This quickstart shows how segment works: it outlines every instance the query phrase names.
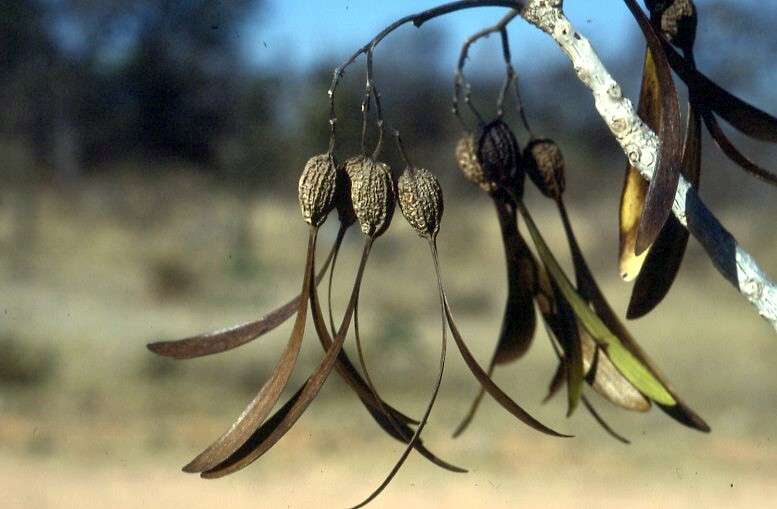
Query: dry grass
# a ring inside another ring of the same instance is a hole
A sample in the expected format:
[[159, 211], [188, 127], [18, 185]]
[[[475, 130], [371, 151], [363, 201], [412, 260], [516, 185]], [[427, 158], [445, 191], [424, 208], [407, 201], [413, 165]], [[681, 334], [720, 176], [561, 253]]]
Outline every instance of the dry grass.
[[[177, 337], [250, 319], [297, 291], [305, 229], [294, 207], [285, 197], [241, 202], [223, 190], [209, 190], [204, 182], [189, 178], [173, 178], [150, 184], [133, 180], [87, 183], [77, 201], [48, 193], [42, 196], [37, 235], [22, 258], [10, 242], [11, 224], [0, 222], [0, 234], [6, 255], [0, 265], [0, 333], [55, 359], [51, 375], [38, 385], [6, 384], [0, 390], [0, 507], [339, 507], [356, 502], [380, 481], [401, 449], [383, 436], [340, 381], [333, 378], [298, 427], [258, 464], [226, 480], [205, 482], [178, 472], [181, 465], [232, 421], [264, 377], [284, 341], [288, 327], [235, 353], [184, 363], [156, 360], [142, 347], [149, 339]], [[486, 402], [472, 429], [456, 442], [448, 437], [476, 388], [452, 350], [445, 385], [426, 437], [431, 448], [472, 470], [468, 475], [447, 474], [414, 457], [374, 507], [631, 507], [762, 506], [777, 498], [774, 479], [777, 474], [777, 347], [773, 333], [720, 277], [692, 244], [689, 259], [672, 294], [654, 314], [631, 327], [688, 400], [713, 425], [712, 435], [702, 435], [678, 426], [658, 412], [635, 416], [597, 405], [634, 444], [626, 447], [609, 439], [582, 413], [566, 421], [560, 400], [543, 408], [539, 403], [553, 370], [552, 353], [542, 332], [526, 361], [497, 372], [498, 381], [546, 422], [578, 436], [570, 440], [551, 439], [532, 432]], [[438, 339], [434, 286], [427, 250], [398, 216], [394, 229], [376, 245], [363, 292], [364, 330], [377, 381], [389, 400], [418, 414], [431, 385]], [[497, 327], [504, 283], [497, 227], [486, 202], [473, 196], [447, 206], [440, 249], [447, 285], [461, 326], [481, 359], [487, 358]], [[601, 205], [572, 206], [581, 239], [616, 308], [623, 311], [629, 288], [616, 281], [614, 269], [614, 202]], [[353, 234], [339, 267], [338, 310], [342, 307], [360, 241]], [[736, 232], [768, 232], [768, 213], [756, 220], [745, 213], [724, 214], [725, 222]], [[777, 274], [777, 247], [745, 233], [749, 245], [772, 274]], [[561, 259], [566, 254], [557, 221], [539, 201], [537, 213]], [[298, 384], [321, 356], [314, 341], [308, 341], [293, 381]], [[334, 236], [328, 229], [323, 244]]]

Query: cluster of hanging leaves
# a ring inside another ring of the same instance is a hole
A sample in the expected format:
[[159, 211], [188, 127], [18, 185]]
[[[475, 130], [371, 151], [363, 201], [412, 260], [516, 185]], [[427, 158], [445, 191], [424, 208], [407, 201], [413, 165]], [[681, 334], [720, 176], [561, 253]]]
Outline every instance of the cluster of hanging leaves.
[[[736, 129], [754, 139], [777, 143], [777, 119], [727, 92], [696, 69], [694, 50], [698, 20], [696, 8], [692, 0], [647, 0], [649, 19], [634, 0], [624, 0], [638, 22], [647, 42], [638, 110], [639, 117], [659, 135], [662, 144], [661, 159], [655, 177], [649, 184], [628, 161], [620, 208], [620, 247], [619, 260], [621, 277], [627, 281], [636, 280], [626, 316], [632, 319], [644, 316], [656, 307], [667, 294], [679, 270], [688, 240], [688, 232], [670, 212], [679, 174], [695, 188], [699, 186], [701, 173], [702, 125], [706, 127], [712, 138], [725, 155], [745, 171], [766, 182], [777, 185], [777, 175], [753, 163], [734, 146], [716, 120], [721, 117]], [[676, 127], [680, 124], [677, 95], [671, 71], [675, 72], [688, 88], [687, 118], [684, 137]], [[671, 164], [664, 164], [671, 151], [674, 155]], [[656, 196], [665, 197], [659, 204]]]
[[[455, 147], [455, 160], [464, 177], [480, 188], [492, 202], [499, 222], [507, 272], [507, 297], [493, 353], [485, 369], [477, 362], [455, 320], [443, 283], [436, 242], [443, 221], [443, 191], [433, 172], [410, 163], [397, 136], [398, 148], [407, 166], [396, 179], [389, 165], [378, 160], [381, 142], [372, 155], [356, 154], [339, 165], [334, 156], [334, 130], [329, 152], [311, 157], [299, 177], [299, 206], [309, 231], [300, 295], [258, 320], [208, 334], [147, 345], [152, 352], [178, 360], [225, 352], [255, 340], [295, 316], [290, 338], [267, 381], [229, 429], [183, 468], [206, 478], [218, 478], [245, 468], [279, 442], [312, 402], [333, 370], [346, 382], [382, 431], [406, 447], [381, 484], [356, 507], [369, 503], [387, 486], [413, 450], [440, 468], [453, 472], [467, 472], [430, 451], [421, 439], [443, 379], [448, 333], [480, 388], [454, 436], [460, 435], [471, 423], [485, 394], [520, 421], [541, 433], [565, 438], [529, 414], [493, 380], [495, 368], [519, 361], [533, 345], [539, 314], [558, 360], [549, 384], [546, 402], [566, 386], [568, 417], [581, 405], [613, 438], [629, 443], [606, 423], [591, 402], [589, 389], [617, 408], [646, 413], [654, 404], [681, 424], [706, 432], [711, 428], [688, 406], [624, 326], [598, 286], [577, 241], [565, 203], [565, 161], [560, 148], [552, 139], [535, 137], [519, 107], [529, 138], [524, 149], [502, 116], [503, 95], [512, 82], [518, 96], [504, 25], [516, 15], [511, 13], [500, 24], [468, 40], [462, 54], [477, 37], [500, 31], [508, 71], [495, 119], [487, 122], [472, 108], [478, 120], [476, 129], [467, 131]], [[662, 141], [655, 178], [649, 183], [628, 165], [620, 209], [620, 270], [625, 280], [636, 280], [627, 315], [630, 319], [650, 312], [664, 297], [678, 272], [689, 234], [670, 212], [680, 174], [697, 187], [701, 169], [701, 127], [703, 123], [726, 155], [750, 173], [774, 183], [774, 175], [751, 162], [733, 146], [717, 124], [718, 115], [750, 137], [777, 142], [777, 120], [731, 95], [696, 70], [693, 54], [697, 15], [691, 0], [647, 1], [649, 18], [633, 0], [624, 0], [639, 24], [647, 42], [638, 114]], [[417, 420], [384, 401], [370, 375], [359, 329], [359, 300], [361, 283], [374, 242], [390, 228], [396, 204], [413, 230], [428, 244], [438, 288], [441, 323], [439, 367], [425, 412]], [[575, 273], [570, 278], [549, 248], [523, 199], [527, 174], [537, 191], [554, 203], [563, 225]], [[345, 233], [357, 222], [365, 241], [347, 306], [337, 326], [331, 298], [334, 268]], [[325, 355], [296, 392], [272, 413], [293, 374], [305, 332], [308, 310]], [[338, 234], [323, 264], [317, 271], [316, 252], [319, 229], [335, 209], [339, 220]], [[684, 133], [672, 70], [689, 88], [688, 114]], [[324, 317], [318, 287], [329, 271], [328, 324]], [[343, 348], [352, 325], [358, 356], [358, 368]], [[463, 57], [457, 77], [456, 102], [462, 78]], [[527, 242], [518, 220], [523, 222], [534, 249]]]

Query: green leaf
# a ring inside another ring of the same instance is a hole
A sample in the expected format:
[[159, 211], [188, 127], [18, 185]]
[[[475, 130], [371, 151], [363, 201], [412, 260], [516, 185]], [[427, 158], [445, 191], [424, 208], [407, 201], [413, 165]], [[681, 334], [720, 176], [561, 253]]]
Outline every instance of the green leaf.
[[518, 206], [537, 249], [539, 255], [562, 294], [569, 303], [583, 326], [597, 343], [603, 348], [614, 365], [635, 387], [648, 397], [658, 403], [664, 405], [672, 406], [677, 403], [668, 390], [650, 371], [644, 364], [625, 348], [618, 337], [610, 331], [604, 323], [580, 295], [570, 281], [548, 247], [523, 203]]

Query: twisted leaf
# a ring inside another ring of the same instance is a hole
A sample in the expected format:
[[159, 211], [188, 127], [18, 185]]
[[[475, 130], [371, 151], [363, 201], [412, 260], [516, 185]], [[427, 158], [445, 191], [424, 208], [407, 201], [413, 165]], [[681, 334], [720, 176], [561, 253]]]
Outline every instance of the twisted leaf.
[[[626, 314], [627, 318], [632, 319], [644, 316], [657, 306], [667, 294], [679, 271], [689, 238], [689, 231], [672, 215], [654, 244], [649, 251], [643, 267], [636, 279]], [[701, 172], [701, 115], [690, 102], [681, 173], [698, 190]]]
[[[292, 427], [317, 395], [337, 361], [338, 354], [341, 350], [347, 334], [353, 314], [356, 300], [373, 239], [369, 236], [366, 241], [350, 300], [341, 325], [331, 345], [317, 368], [291, 400], [263, 425], [254, 431], [231, 456], [200, 474], [204, 478], [218, 478], [242, 469], [252, 463], [279, 441]], [[320, 310], [316, 288], [311, 284], [308, 291], [311, 304]]]
[[[619, 209], [619, 269], [622, 278], [627, 281], [634, 279], [642, 268], [647, 252], [636, 254], [636, 248], [637, 230], [647, 194], [649, 183], [627, 159], [626, 171]], [[638, 116], [651, 130], [656, 131], [660, 126], [661, 97], [659, 81], [655, 61], [649, 48], [645, 52], [642, 81], [637, 111]]]
[[660, 140], [660, 145], [656, 170], [650, 182], [637, 232], [637, 237], [635, 246], [636, 254], [641, 254], [655, 241], [670, 214], [680, 174], [679, 166], [682, 156], [682, 137], [680, 127], [680, 115], [677, 91], [672, 77], [671, 70], [662, 46], [661, 39], [644, 13], [634, 0], [624, 0], [644, 35], [654, 60], [661, 103], [657, 133]]
[[311, 286], [315, 286], [312, 281], [313, 277], [316, 242], [318, 227], [311, 227], [308, 244], [302, 292], [297, 311], [297, 317], [287, 346], [269, 378], [262, 387], [257, 395], [227, 432], [184, 467], [183, 471], [191, 473], [209, 470], [224, 461], [237, 451], [256, 431], [271, 411], [292, 374], [301, 346], [304, 334], [307, 311], [307, 303]]

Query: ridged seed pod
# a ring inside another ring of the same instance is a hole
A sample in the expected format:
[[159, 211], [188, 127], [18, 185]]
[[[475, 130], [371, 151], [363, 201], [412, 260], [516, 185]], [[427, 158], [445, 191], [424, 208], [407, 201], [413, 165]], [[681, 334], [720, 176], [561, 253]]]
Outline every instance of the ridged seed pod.
[[431, 172], [423, 168], [406, 168], [399, 178], [397, 187], [398, 193], [398, 199], [401, 211], [408, 222], [416, 231], [421, 238], [434, 239], [439, 232], [443, 211], [443, 201], [442, 190], [438, 180]]
[[482, 167], [485, 180], [498, 186], [510, 183], [511, 178], [520, 167], [521, 154], [516, 138], [507, 124], [500, 119], [496, 119], [484, 127], [480, 133], [476, 147], [476, 157]]
[[558, 201], [565, 189], [565, 176], [563, 155], [558, 145], [552, 139], [537, 139], [529, 143], [524, 151], [524, 159], [526, 171], [531, 179], [544, 196]]
[[345, 162], [345, 169], [350, 181], [351, 191], [351, 200], [356, 217], [364, 234], [371, 237], [377, 237], [386, 231], [391, 221], [395, 205], [395, 199], [391, 172], [388, 165], [364, 156], [356, 156]]
[[305, 165], [298, 184], [298, 198], [303, 219], [310, 224], [317, 227], [323, 224], [328, 214], [333, 209], [336, 185], [337, 166], [331, 154], [319, 154], [309, 159]]
[[458, 141], [456, 148], [456, 160], [459, 168], [467, 180], [479, 186], [485, 191], [490, 193], [496, 190], [496, 184], [487, 181], [484, 174], [483, 169], [477, 157], [474, 136], [472, 135], [466, 135]]
[[692, 0], [665, 0], [661, 1], [653, 0], [648, 0], [646, 3], [653, 19], [660, 20], [660, 24], [661, 30], [671, 43], [682, 49], [688, 50], [692, 49], [695, 42], [698, 19], [695, 6]]

